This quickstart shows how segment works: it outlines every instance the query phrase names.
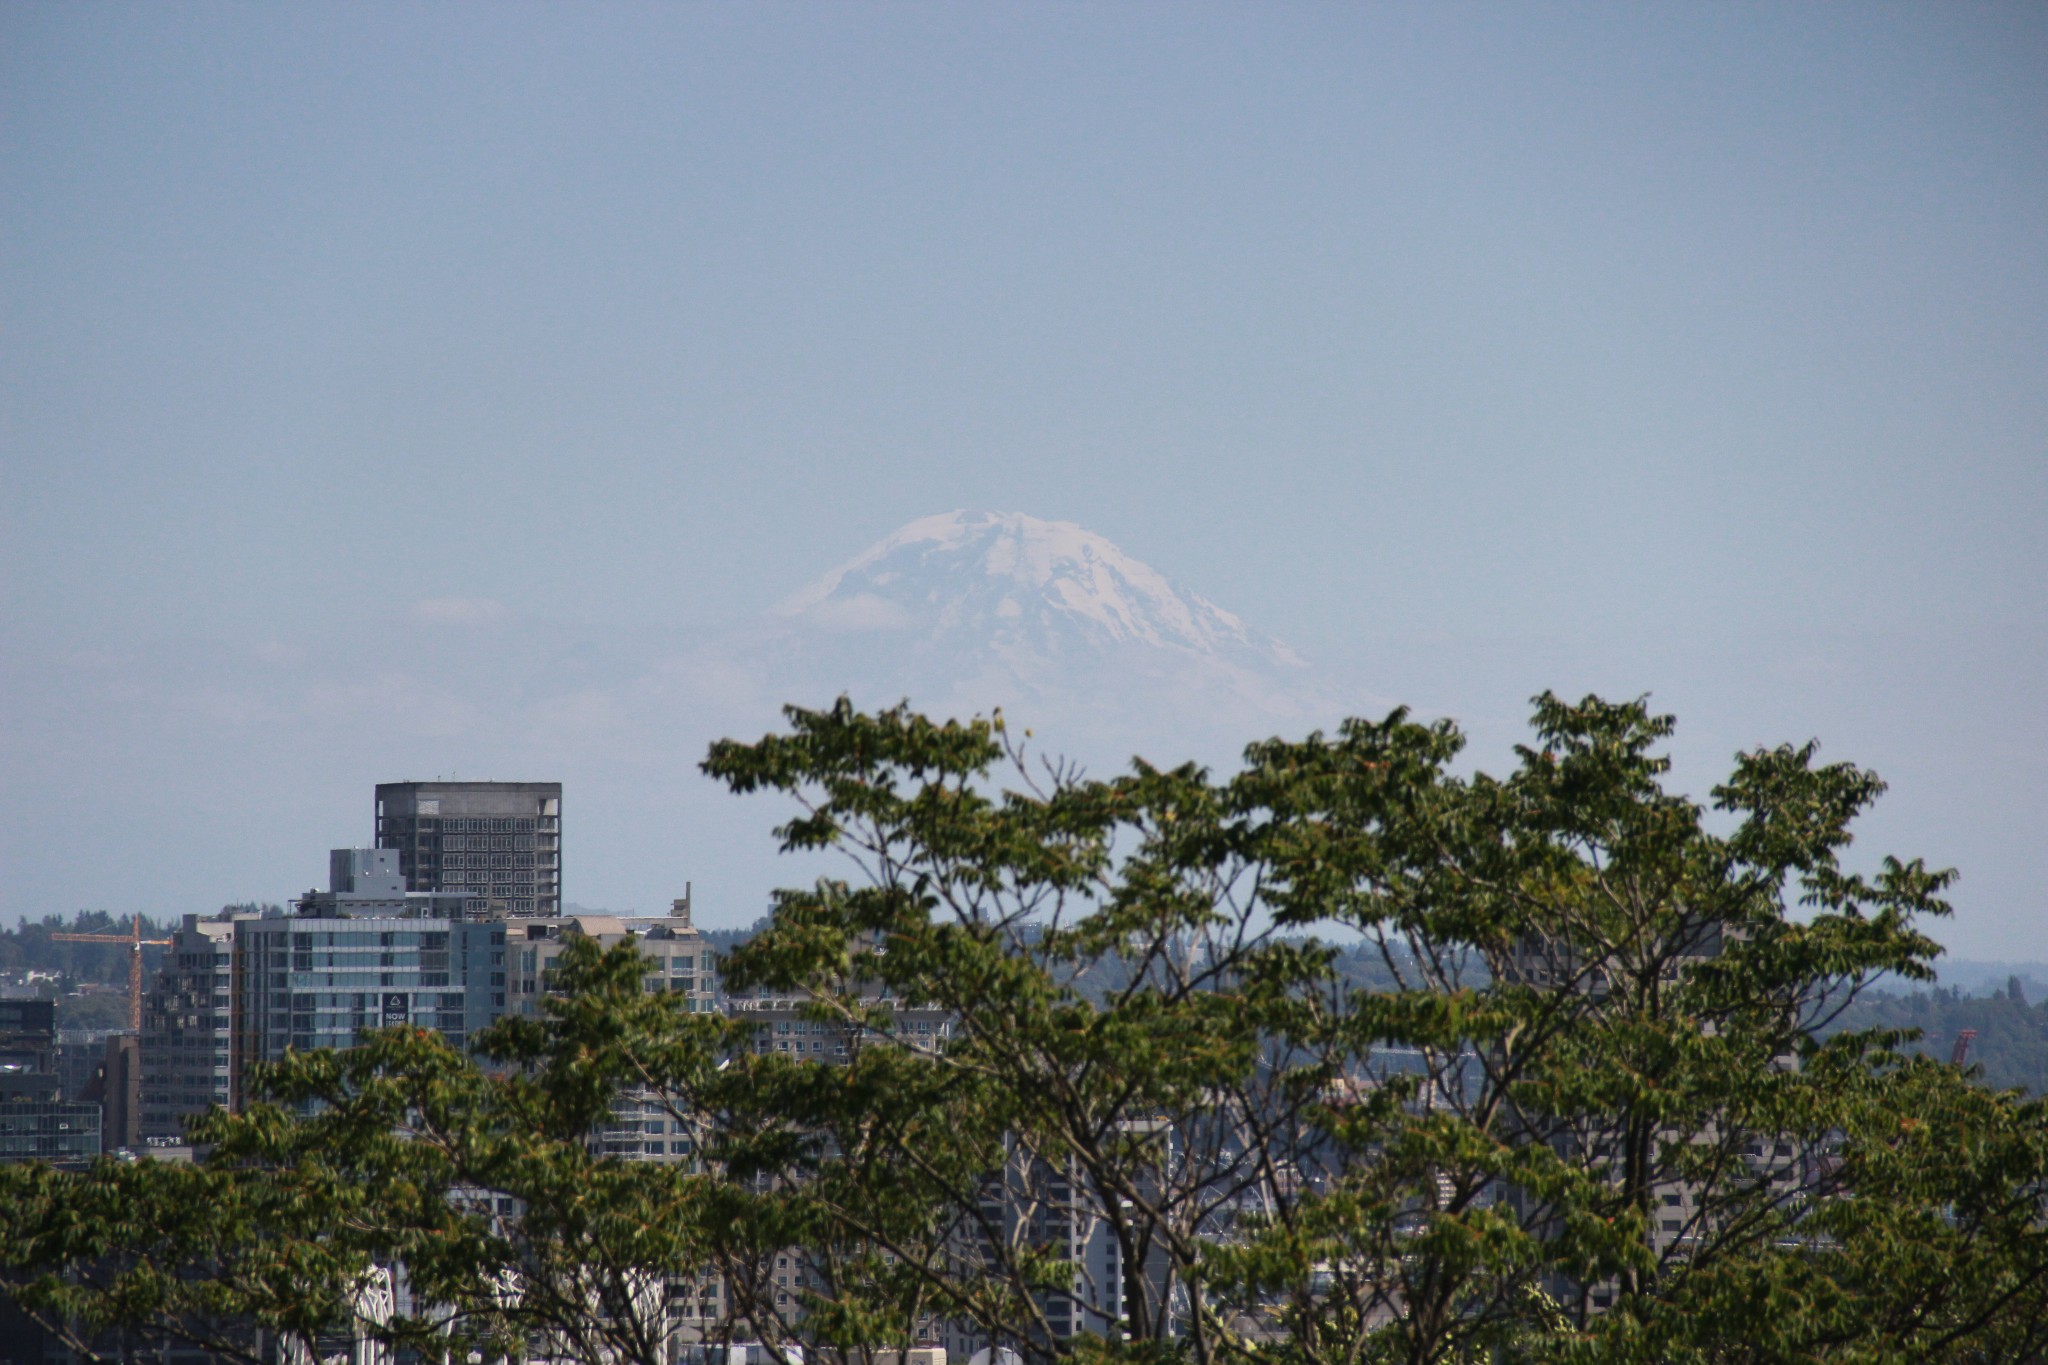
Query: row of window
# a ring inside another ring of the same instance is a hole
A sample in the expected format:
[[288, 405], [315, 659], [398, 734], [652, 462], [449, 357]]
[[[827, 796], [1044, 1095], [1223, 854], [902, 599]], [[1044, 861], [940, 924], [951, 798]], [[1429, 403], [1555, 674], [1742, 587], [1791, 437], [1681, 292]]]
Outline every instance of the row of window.
[[[293, 977], [275, 976], [267, 990], [278, 994], [295, 987], [302, 990], [312, 986], [323, 985], [331, 987], [356, 988], [372, 986], [399, 989], [444, 989], [453, 983], [449, 971], [422, 971], [409, 968], [394, 970], [378, 970], [374, 967], [360, 970], [293, 973]], [[262, 993], [263, 988], [257, 987], [257, 993]]]
[[[443, 971], [449, 969], [453, 955], [445, 949], [421, 949], [414, 953], [372, 950], [296, 953], [291, 960], [290, 970], [295, 972], [328, 971], [362, 971], [384, 969]], [[273, 973], [282, 968], [282, 963], [272, 964]]]
[[[448, 930], [435, 931], [352, 931], [296, 932], [291, 934], [291, 948], [302, 952], [317, 948], [336, 948], [345, 949], [417, 947], [432, 949], [447, 949], [449, 942]], [[254, 946], [258, 954], [265, 950], [282, 951], [283, 943], [266, 937], [257, 940]], [[503, 930], [492, 934], [493, 943], [503, 943]]]
[[[344, 1050], [356, 1044], [357, 1037], [351, 1032], [315, 1032], [299, 1031], [290, 1034], [287, 1041], [281, 1034], [278, 1040], [284, 1046], [273, 1045], [270, 1050], [270, 1059], [282, 1056], [285, 1046], [300, 1052], [322, 1049]], [[454, 1048], [461, 1049], [465, 1043], [465, 1036], [461, 1031], [443, 1026], [438, 1030]]]
[[[776, 1021], [773, 1026], [774, 1033], [780, 1035], [793, 1034], [840, 1035], [849, 1031], [848, 1026], [834, 1022], [812, 1021], [785, 1021]], [[945, 1024], [928, 1021], [902, 1021], [895, 1030], [899, 1034], [920, 1034], [945, 1033]], [[758, 1025], [758, 1031], [766, 1033], [769, 1025]]]
[[[302, 1011], [315, 1008], [371, 1010], [381, 1008], [384, 997], [380, 994], [341, 992], [301, 992], [290, 997], [292, 1008]], [[461, 1009], [465, 996], [457, 991], [432, 998], [422, 997], [414, 999], [413, 1004], [419, 1008], [437, 1007], [445, 1011]]]
[[[420, 833], [532, 833], [542, 826], [534, 817], [447, 817], [425, 816], [412, 822], [387, 817], [381, 822], [386, 835], [401, 833], [409, 825]], [[553, 829], [555, 821], [547, 820], [546, 825]]]

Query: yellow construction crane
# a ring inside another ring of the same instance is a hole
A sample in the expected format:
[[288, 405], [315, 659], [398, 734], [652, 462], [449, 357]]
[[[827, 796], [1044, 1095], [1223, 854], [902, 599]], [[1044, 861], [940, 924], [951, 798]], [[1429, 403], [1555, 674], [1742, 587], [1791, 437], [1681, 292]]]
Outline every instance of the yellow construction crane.
[[143, 940], [140, 936], [140, 914], [136, 913], [133, 918], [131, 936], [56, 932], [50, 935], [52, 941], [99, 943], [123, 943], [131, 945], [129, 968], [130, 1028], [139, 1035], [142, 1021], [142, 949], [146, 946], [167, 946], [171, 940]]

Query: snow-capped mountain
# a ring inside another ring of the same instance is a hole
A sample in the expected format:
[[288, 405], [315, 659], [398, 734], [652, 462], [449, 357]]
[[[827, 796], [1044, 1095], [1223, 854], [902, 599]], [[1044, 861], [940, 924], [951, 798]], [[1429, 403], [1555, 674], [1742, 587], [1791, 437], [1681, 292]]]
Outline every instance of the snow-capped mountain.
[[1018, 514], [961, 510], [913, 521], [782, 601], [745, 647], [748, 670], [785, 698], [826, 699], [844, 690], [863, 704], [886, 704], [904, 696], [926, 710], [962, 715], [999, 706], [1069, 729], [1124, 731], [1140, 721], [1149, 727], [1206, 723], [1287, 722], [1319, 718], [1329, 711], [1314, 671], [1289, 648], [1080, 525]]
[[1021, 514], [962, 511], [915, 520], [791, 596], [776, 609], [777, 616], [827, 630], [903, 631], [1009, 654], [1032, 650], [1066, 651], [1081, 641], [1100, 647], [1135, 645], [1286, 666], [1302, 663], [1286, 646], [1248, 629], [1241, 620], [1074, 523], [1047, 521]]

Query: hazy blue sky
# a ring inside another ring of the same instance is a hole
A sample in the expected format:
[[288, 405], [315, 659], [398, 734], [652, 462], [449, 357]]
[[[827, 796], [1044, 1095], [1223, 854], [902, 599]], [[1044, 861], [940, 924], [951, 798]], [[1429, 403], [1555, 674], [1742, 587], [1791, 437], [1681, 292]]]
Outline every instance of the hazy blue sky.
[[[698, 738], [607, 758], [565, 736], [523, 748], [518, 711], [469, 696], [482, 669], [502, 696], [597, 698], [914, 517], [967, 505], [1079, 521], [1383, 696], [1465, 714], [1496, 754], [1537, 688], [1649, 691], [1681, 714], [1681, 772], [1710, 773], [1736, 745], [1812, 736], [1894, 780], [1872, 837], [1965, 870], [1950, 938], [1966, 955], [2048, 956], [2048, 85], [2048, 11], [2038, 6], [841, 5], [145, 6], [0, 6], [0, 915], [101, 907], [168, 913], [301, 889], [368, 826], [369, 781], [439, 773], [570, 778], [589, 841], [570, 857], [572, 899], [650, 907], [692, 868], [687, 835], [651, 854]], [[760, 888], [732, 885], [714, 919], [751, 920]]]

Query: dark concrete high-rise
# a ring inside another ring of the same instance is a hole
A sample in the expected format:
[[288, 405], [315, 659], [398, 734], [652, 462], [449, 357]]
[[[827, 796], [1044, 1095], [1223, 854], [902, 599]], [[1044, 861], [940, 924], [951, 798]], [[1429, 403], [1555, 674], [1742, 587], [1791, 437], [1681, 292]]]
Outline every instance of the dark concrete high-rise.
[[108, 1152], [139, 1147], [141, 1143], [141, 1114], [142, 1068], [139, 1036], [131, 1032], [109, 1035], [105, 1043], [101, 1096], [102, 1116], [101, 1132], [102, 1150]]
[[84, 1164], [98, 1157], [101, 1149], [101, 1110], [98, 1103], [65, 1100], [56, 1064], [57, 1040], [55, 1002], [44, 999], [0, 998], [0, 1162], [39, 1160], [60, 1164]]
[[407, 890], [419, 892], [455, 892], [466, 896], [468, 914], [506, 917], [557, 916], [561, 903], [561, 783], [437, 782], [380, 783], [376, 788], [376, 847], [397, 850]]
[[257, 917], [247, 912], [224, 910], [213, 916], [185, 915], [146, 1000], [141, 1038], [142, 1075], [140, 1135], [144, 1142], [182, 1140], [186, 1120], [217, 1105], [224, 1107], [231, 1102], [231, 1079], [238, 1065], [233, 1053], [232, 956], [235, 922]]

